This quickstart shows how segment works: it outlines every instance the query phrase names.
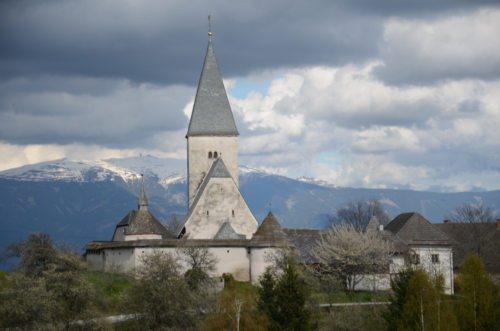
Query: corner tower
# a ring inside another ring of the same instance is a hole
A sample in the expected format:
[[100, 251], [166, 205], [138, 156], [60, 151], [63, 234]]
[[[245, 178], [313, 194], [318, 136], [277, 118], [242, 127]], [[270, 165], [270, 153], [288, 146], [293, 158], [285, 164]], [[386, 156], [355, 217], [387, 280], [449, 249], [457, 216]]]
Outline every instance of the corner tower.
[[218, 67], [211, 40], [209, 40], [189, 125], [186, 136], [187, 140], [188, 180], [188, 202], [190, 208], [202, 182], [213, 162], [219, 158], [222, 158], [232, 178], [238, 187], [238, 131], [236, 127], [233, 115]]

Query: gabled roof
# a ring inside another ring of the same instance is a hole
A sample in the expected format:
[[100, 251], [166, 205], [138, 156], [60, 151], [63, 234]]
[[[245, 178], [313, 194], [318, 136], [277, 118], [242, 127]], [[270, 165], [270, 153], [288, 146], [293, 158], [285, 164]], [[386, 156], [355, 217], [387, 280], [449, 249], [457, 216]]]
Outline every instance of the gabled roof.
[[385, 230], [402, 240], [406, 243], [412, 245], [450, 245], [449, 238], [442, 232], [438, 228], [434, 226], [420, 214], [414, 212], [410, 213], [404, 213], [399, 215], [386, 226]]
[[271, 212], [269, 212], [253, 236], [251, 241], [259, 241], [274, 242], [272, 243], [279, 242], [285, 242], [287, 238], [281, 226], [277, 220]]
[[[211, 166], [207, 174], [204, 178], [200, 186], [197, 191], [188, 213], [185, 218], [184, 223], [188, 220], [196, 206], [206, 187], [211, 178], [232, 178], [223, 161], [220, 157], [214, 161]], [[183, 225], [179, 227], [179, 231], [178, 236], [180, 233], [184, 227]]]
[[126, 226], [126, 230], [125, 235], [153, 234], [160, 235], [164, 238], [174, 238], [173, 234], [172, 234], [147, 210], [132, 210], [118, 223], [116, 227], [122, 227]]
[[246, 239], [246, 237], [247, 236], [238, 234], [233, 228], [229, 222], [224, 222], [215, 236], [214, 239], [218, 240], [235, 239]]
[[486, 270], [491, 273], [500, 273], [500, 260], [497, 253], [500, 252], [500, 229], [495, 222], [475, 223], [455, 223], [450, 222], [446, 223], [433, 224], [443, 232], [450, 237], [453, 249], [453, 259], [454, 267], [457, 268], [461, 266], [468, 253], [477, 253], [478, 244], [480, 247], [480, 255], [483, 260]]
[[318, 240], [320, 240], [323, 230], [311, 229], [294, 229], [284, 228], [283, 230], [289, 242], [294, 246], [301, 258], [301, 260], [307, 264], [318, 263], [317, 259], [312, 255], [312, 251], [316, 244]]
[[236, 127], [233, 115], [219, 70], [211, 41], [208, 45], [203, 67], [200, 78], [186, 138], [192, 136], [238, 136], [239, 134]]

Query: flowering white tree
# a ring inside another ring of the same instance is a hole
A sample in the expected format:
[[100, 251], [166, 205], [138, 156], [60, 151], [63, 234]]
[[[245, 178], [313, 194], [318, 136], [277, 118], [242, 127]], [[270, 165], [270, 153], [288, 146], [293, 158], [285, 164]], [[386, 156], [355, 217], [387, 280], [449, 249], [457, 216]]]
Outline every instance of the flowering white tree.
[[350, 223], [343, 223], [336, 225], [332, 225], [328, 230], [315, 244], [312, 254], [319, 262], [325, 272], [332, 273], [341, 279], [346, 281], [346, 286], [348, 290], [352, 291], [365, 275], [383, 272], [388, 269], [393, 251], [391, 243], [384, 239], [379, 231], [373, 230], [362, 231], [357, 229]]

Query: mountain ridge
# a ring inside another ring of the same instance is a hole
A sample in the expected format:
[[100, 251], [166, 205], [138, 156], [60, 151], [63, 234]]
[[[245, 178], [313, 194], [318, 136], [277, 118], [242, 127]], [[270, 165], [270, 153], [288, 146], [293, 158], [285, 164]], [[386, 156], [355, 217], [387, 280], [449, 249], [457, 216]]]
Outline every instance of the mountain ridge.
[[[0, 249], [13, 242], [24, 239], [29, 232], [47, 232], [57, 240], [64, 240], [80, 248], [89, 240], [109, 240], [117, 223], [129, 211], [136, 208], [141, 173], [143, 173], [151, 210], [160, 220], [167, 222], [175, 218], [180, 222], [187, 211], [187, 192], [184, 160], [162, 159], [149, 156], [95, 161], [73, 161], [64, 159], [0, 171], [0, 210], [2, 214], [0, 221]], [[464, 203], [481, 202], [492, 207], [496, 214], [500, 216], [500, 191], [443, 193], [394, 189], [379, 189], [339, 187], [313, 179], [294, 179], [247, 167], [240, 167], [240, 191], [260, 223], [270, 209], [284, 227], [295, 228], [324, 228], [328, 223], [328, 216], [341, 206], [352, 201], [378, 199], [393, 218], [402, 212], [417, 211], [432, 222], [440, 222], [456, 207]]]

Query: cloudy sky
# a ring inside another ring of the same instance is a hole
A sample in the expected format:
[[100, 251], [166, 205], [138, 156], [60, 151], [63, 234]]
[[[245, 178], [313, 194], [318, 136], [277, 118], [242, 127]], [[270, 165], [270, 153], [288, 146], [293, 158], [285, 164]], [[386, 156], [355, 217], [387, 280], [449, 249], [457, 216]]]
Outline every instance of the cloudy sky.
[[308, 1], [280, 0], [227, 1], [103, 0], [74, 1], [68, 0], [3, 0], [0, 6], [0, 170], [57, 158], [92, 159], [150, 154], [162, 157], [185, 158], [185, 134], [207, 42], [207, 14], [212, 14], [215, 49], [240, 133], [240, 163], [294, 177], [309, 176], [324, 179], [341, 186], [410, 188], [419, 190], [450, 191], [500, 189], [500, 4], [496, 1], [421, 0], [411, 1], [368, 0]]

